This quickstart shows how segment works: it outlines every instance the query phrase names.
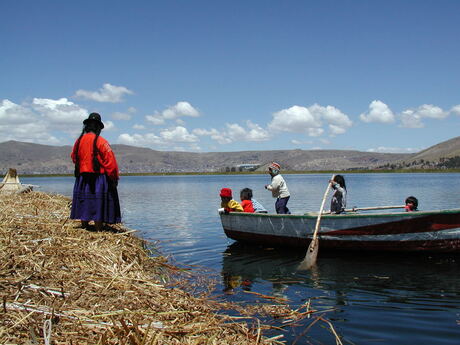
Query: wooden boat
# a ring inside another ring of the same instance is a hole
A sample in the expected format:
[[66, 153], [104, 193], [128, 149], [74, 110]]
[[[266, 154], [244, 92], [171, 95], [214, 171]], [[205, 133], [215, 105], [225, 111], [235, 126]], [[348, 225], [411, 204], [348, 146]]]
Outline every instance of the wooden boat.
[[[382, 251], [397, 251], [460, 252], [460, 208], [449, 210], [404, 212], [366, 213], [351, 212], [343, 214], [323, 214], [321, 218], [321, 226], [318, 233], [321, 249], [359, 250]], [[273, 246], [289, 246], [307, 248], [311, 241], [318, 213], [308, 213], [301, 215], [290, 215], [234, 212], [226, 214], [219, 209], [220, 217], [225, 234], [231, 239]]]
[[0, 184], [0, 194], [5, 194], [24, 193], [32, 191], [33, 186], [31, 185], [26, 184], [22, 184], [19, 179], [16, 169], [12, 169], [10, 168], [8, 172], [3, 179], [3, 180]]

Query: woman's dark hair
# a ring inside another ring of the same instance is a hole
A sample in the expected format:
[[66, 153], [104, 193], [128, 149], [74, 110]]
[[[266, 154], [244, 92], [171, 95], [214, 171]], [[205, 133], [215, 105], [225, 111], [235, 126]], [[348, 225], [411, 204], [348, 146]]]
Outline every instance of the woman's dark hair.
[[343, 188], [346, 190], [346, 186], [344, 177], [341, 175], [335, 175], [335, 176], [333, 180], [337, 183]]
[[406, 206], [408, 203], [412, 203], [414, 206], [414, 210], [417, 210], [418, 205], [418, 201], [416, 197], [412, 196], [410, 196], [406, 198], [405, 202]]
[[97, 146], [97, 141], [102, 129], [101, 125], [96, 121], [88, 121], [83, 127], [82, 133], [80, 135], [77, 141], [76, 148], [76, 158], [75, 171], [74, 175], [77, 177], [79, 174], [79, 165], [78, 152], [81, 139], [83, 135], [90, 132], [95, 133], [96, 136], [93, 143], [93, 169], [97, 174], [100, 170], [100, 164], [97, 158], [98, 151]]
[[251, 200], [253, 195], [252, 190], [249, 188], [245, 188], [241, 190], [240, 195], [241, 200]]

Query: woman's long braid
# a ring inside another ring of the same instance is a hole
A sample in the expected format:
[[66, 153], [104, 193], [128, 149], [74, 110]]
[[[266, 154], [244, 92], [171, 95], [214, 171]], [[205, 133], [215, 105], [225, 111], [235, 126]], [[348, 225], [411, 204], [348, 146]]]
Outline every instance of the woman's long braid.
[[74, 176], [77, 177], [80, 175], [79, 154], [78, 156], [79, 148], [79, 147], [81, 139], [85, 133], [86, 132], [85, 127], [84, 127], [81, 134], [78, 139], [76, 144], [75, 151], [75, 165]]
[[94, 134], [96, 135], [93, 144], [93, 169], [95, 173], [100, 173], [100, 163], [97, 157], [98, 153], [97, 142], [100, 132], [101, 131], [98, 131]]

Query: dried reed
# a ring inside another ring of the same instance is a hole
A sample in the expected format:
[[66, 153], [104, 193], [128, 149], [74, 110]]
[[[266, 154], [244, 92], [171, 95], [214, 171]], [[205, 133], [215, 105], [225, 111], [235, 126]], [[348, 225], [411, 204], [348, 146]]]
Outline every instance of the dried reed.
[[[217, 301], [203, 293], [200, 297], [183, 288], [182, 271], [169, 264], [166, 258], [149, 250], [144, 241], [133, 235], [132, 231], [120, 225], [112, 226], [101, 233], [78, 228], [79, 223], [68, 219], [70, 200], [62, 196], [32, 192], [27, 194], [0, 196], [0, 344], [7, 344], [128, 344], [132, 345], [179, 344], [281, 344], [282, 335], [269, 338], [263, 337], [264, 331], [271, 326], [261, 324], [254, 314], [260, 313], [286, 319], [288, 323], [311, 315], [315, 310], [291, 310], [285, 305], [262, 305], [258, 308], [244, 308]], [[229, 316], [222, 311], [232, 308], [242, 316]]]

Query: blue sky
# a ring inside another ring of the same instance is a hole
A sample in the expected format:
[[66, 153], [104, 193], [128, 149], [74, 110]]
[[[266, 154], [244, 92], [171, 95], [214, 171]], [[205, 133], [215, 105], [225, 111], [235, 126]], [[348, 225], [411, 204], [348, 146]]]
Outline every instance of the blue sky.
[[0, 141], [15, 140], [56, 145], [72, 144], [81, 131], [83, 120], [93, 111], [100, 112], [106, 127], [102, 134], [112, 144], [120, 143], [160, 150], [196, 151], [200, 152], [287, 149], [344, 149], [385, 152], [415, 152], [459, 135], [460, 123], [460, 1], [238, 1], [30, 1], [0, 1]]

